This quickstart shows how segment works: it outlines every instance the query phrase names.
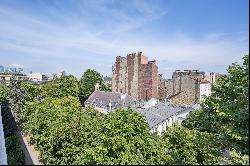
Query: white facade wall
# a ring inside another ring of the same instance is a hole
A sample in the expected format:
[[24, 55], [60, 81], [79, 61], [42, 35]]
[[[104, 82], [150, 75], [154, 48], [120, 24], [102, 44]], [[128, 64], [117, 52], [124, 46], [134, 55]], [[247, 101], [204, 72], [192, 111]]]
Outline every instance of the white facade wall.
[[165, 132], [168, 127], [172, 127], [173, 123], [176, 122], [176, 117], [174, 114], [173, 116], [160, 123], [150, 130], [151, 133], [153, 133], [157, 132], [158, 135], [160, 135], [164, 132]]
[[215, 82], [216, 77], [215, 73], [211, 72], [213, 73], [210, 73], [210, 80], [209, 80], [213, 85]]
[[171, 127], [173, 123], [172, 118], [171, 116], [169, 119], [169, 126], [167, 127]]
[[40, 73], [31, 73], [27, 75], [28, 79], [32, 81], [42, 81], [42, 74]]
[[200, 102], [204, 100], [204, 96], [211, 96], [211, 84], [209, 83], [201, 83], [200, 86]]
[[162, 135], [161, 134], [163, 131], [162, 123], [160, 123], [157, 128], [157, 131], [158, 135]]

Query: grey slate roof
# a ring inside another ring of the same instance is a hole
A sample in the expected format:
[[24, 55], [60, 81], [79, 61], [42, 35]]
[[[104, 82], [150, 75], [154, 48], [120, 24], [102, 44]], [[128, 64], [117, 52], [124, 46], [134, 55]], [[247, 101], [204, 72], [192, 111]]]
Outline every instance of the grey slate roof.
[[[144, 107], [142, 106], [148, 103], [140, 103], [130, 96], [126, 94], [125, 95], [125, 100], [121, 100], [121, 97], [123, 94], [116, 92], [111, 92], [95, 91], [87, 100], [84, 105], [92, 105], [96, 107], [102, 108], [108, 110], [105, 112], [109, 113], [113, 112], [118, 108], [126, 108], [131, 107], [133, 110], [142, 115], [145, 116], [150, 128], [152, 128], [158, 124], [173, 116], [174, 115], [180, 115], [181, 118], [183, 113], [184, 114], [185, 114], [193, 110], [194, 110], [194, 108], [185, 106], [176, 106], [169, 103], [159, 103], [151, 107]], [[109, 109], [109, 102], [111, 102], [112, 106], [112, 110], [110, 112]]]
[[162, 122], [167, 119], [174, 115], [180, 114], [187, 111], [191, 109], [193, 110], [193, 108], [189, 107], [181, 107], [172, 105], [168, 103], [161, 103], [149, 108], [144, 109], [140, 108], [135, 109], [135, 111], [145, 116], [148, 123], [150, 127], [151, 128]]
[[[96, 91], [85, 101], [85, 105], [91, 104], [92, 105], [97, 107], [109, 109], [109, 103], [111, 103], [111, 107], [113, 111], [114, 110], [118, 108], [127, 107], [136, 103], [136, 100], [132, 97], [126, 94], [124, 94], [116, 92], [110, 92]], [[121, 99], [122, 95], [124, 95], [124, 99]]]

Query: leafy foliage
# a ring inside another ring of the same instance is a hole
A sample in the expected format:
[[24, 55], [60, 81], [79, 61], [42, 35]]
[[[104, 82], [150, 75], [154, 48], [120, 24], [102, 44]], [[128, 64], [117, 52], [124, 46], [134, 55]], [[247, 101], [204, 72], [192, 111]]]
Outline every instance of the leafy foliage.
[[130, 110], [118, 110], [115, 112], [106, 116], [105, 118], [105, 122], [101, 125], [101, 129], [97, 138], [94, 142], [79, 158], [77, 164], [163, 164], [168, 163], [171, 158], [167, 153], [166, 149], [166, 145], [163, 144], [162, 140], [158, 137], [149, 133], [148, 125], [145, 120], [142, 116], [129, 109]]
[[42, 101], [28, 102], [24, 108], [23, 116], [25, 117], [25, 131], [30, 134], [31, 134], [36, 146], [42, 153], [41, 158], [45, 164], [152, 164], [156, 163], [161, 164], [167, 163], [171, 158], [166, 152], [166, 146], [159, 137], [156, 137], [148, 132], [148, 128], [145, 119], [131, 110], [120, 110], [112, 114], [108, 115], [101, 114], [90, 107], [82, 109], [77, 99], [72, 97], [65, 97], [60, 99], [47, 98]]
[[240, 65], [236, 63], [233, 64], [227, 69], [228, 73], [226, 76], [220, 78], [217, 82], [213, 88], [213, 92], [212, 96], [206, 98], [202, 106], [201, 110], [191, 113], [187, 119], [183, 123], [183, 125], [191, 129], [196, 129], [201, 131], [205, 131], [219, 135], [223, 141], [223, 146], [225, 149], [234, 148], [239, 149], [243, 155], [245, 154], [249, 155], [249, 95], [249, 55], [245, 55], [243, 65]]
[[0, 105], [1, 105], [5, 103], [6, 103], [7, 99], [7, 91], [8, 89], [6, 85], [0, 85]]
[[45, 97], [56, 97], [58, 98], [67, 96], [71, 96], [78, 97], [79, 95], [79, 88], [77, 79], [72, 75], [68, 75], [70, 76], [63, 76], [60, 78], [54, 80], [50, 82], [43, 84], [42, 83], [41, 90], [41, 95]]
[[16, 135], [17, 131], [18, 133], [18, 128], [14, 118], [12, 114], [8, 105], [2, 105], [1, 108], [2, 119], [3, 125], [4, 136], [7, 137]]
[[35, 99], [39, 94], [40, 90], [39, 92], [39, 86], [37, 85], [35, 85], [27, 81], [25, 81], [21, 83], [22, 88], [23, 87], [25, 94], [24, 93], [25, 99], [25, 101], [31, 101], [35, 100]]
[[178, 125], [174, 125], [173, 127], [168, 129], [164, 135], [163, 139], [168, 143], [170, 151], [170, 155], [173, 157], [173, 161], [169, 164], [191, 165], [202, 164], [200, 165], [213, 164], [218, 164], [222, 158], [221, 155], [220, 143], [219, 139], [215, 136], [211, 134], [204, 132], [200, 132], [196, 130], [190, 130], [184, 127]]
[[22, 121], [21, 112], [23, 104], [24, 104], [25, 96], [24, 97], [25, 92], [22, 86], [21, 87], [21, 82], [16, 80], [12, 79], [9, 86], [8, 96], [8, 101], [11, 112], [16, 122], [20, 124]]
[[224, 160], [229, 164], [232, 165], [249, 165], [249, 156], [247, 155], [243, 155], [239, 154], [236, 150], [232, 148], [232, 149], [229, 150], [229, 151], [231, 158], [229, 159]]
[[18, 136], [10, 136], [5, 139], [6, 143], [7, 159], [8, 165], [24, 165], [25, 157], [21, 147], [21, 144]]
[[98, 83], [101, 91], [106, 91], [107, 89], [107, 88], [104, 84], [104, 82], [102, 76], [97, 71], [89, 69], [87, 69], [82, 76], [80, 80], [80, 96], [82, 99], [86, 99], [87, 98], [93, 93], [95, 89], [95, 85]]
[[53, 164], [63, 164], [66, 159], [64, 158], [70, 158], [67, 160], [69, 164], [76, 154], [72, 152], [62, 153], [63, 150], [78, 150], [73, 144], [78, 141], [81, 137], [75, 137], [79, 123], [79, 115], [81, 107], [77, 98], [71, 97], [65, 97], [60, 99], [48, 98], [42, 101], [27, 102], [24, 108], [23, 115], [25, 121], [24, 128], [26, 132], [30, 134], [35, 142], [36, 147], [40, 150], [42, 154], [41, 158], [44, 163]]

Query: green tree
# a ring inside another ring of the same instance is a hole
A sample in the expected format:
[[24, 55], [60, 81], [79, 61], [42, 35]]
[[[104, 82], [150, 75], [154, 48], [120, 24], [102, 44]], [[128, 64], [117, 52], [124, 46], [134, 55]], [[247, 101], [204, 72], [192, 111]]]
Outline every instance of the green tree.
[[7, 96], [10, 110], [15, 120], [18, 124], [21, 124], [22, 122], [22, 118], [21, 114], [23, 103], [24, 105], [25, 95], [24, 97], [25, 92], [22, 86], [21, 85], [21, 81], [19, 81], [12, 79], [10, 83], [9, 88], [8, 94]]
[[7, 157], [8, 165], [24, 165], [25, 157], [23, 151], [21, 147], [21, 143], [18, 136], [10, 136], [8, 137], [7, 137], [5, 141], [6, 141], [6, 147]]
[[24, 127], [26, 132], [31, 135], [37, 149], [41, 151], [41, 159], [44, 164], [163, 164], [168, 163], [172, 159], [167, 153], [167, 144], [164, 144], [162, 139], [159, 137], [149, 133], [148, 125], [143, 117], [131, 110], [118, 110], [118, 111], [108, 115], [102, 114], [90, 107], [82, 109], [77, 98], [71, 97], [65, 97], [60, 99], [52, 98], [46, 98], [41, 101], [27, 102], [24, 108], [23, 114], [25, 121]]
[[228, 74], [220, 78], [216, 83], [212, 90], [213, 91], [212, 96], [206, 98], [202, 106], [201, 110], [191, 113], [188, 117], [183, 123], [183, 125], [191, 129], [196, 129], [201, 131], [205, 131], [219, 135], [223, 141], [223, 148], [228, 149], [235, 148], [243, 154], [249, 155], [249, 95], [249, 55], [244, 55], [244, 61], [242, 65], [234, 63], [227, 68]]
[[81, 154], [77, 160], [77, 164], [129, 164], [164, 164], [168, 163], [172, 159], [168, 154], [167, 156], [166, 146], [158, 136], [149, 133], [149, 129], [147, 123], [143, 117], [132, 110], [128, 109], [129, 110], [117, 110], [116, 112], [106, 115], [105, 120], [100, 126], [101, 130], [98, 136], [92, 144], [92, 145], [85, 150], [83, 154]]
[[21, 83], [22, 88], [23, 87], [25, 94], [24, 93], [25, 99], [25, 101], [31, 101], [35, 100], [35, 99], [39, 94], [39, 86], [37, 85], [32, 84], [31, 82], [25, 81]]
[[79, 88], [77, 79], [72, 75], [68, 75], [70, 76], [63, 76], [60, 78], [56, 79], [52, 81], [41, 85], [41, 94], [46, 97], [60, 97], [71, 96], [78, 97], [79, 95]]
[[35, 146], [41, 153], [41, 158], [43, 163], [48, 164], [71, 164], [75, 160], [74, 157], [76, 154], [80, 152], [77, 146], [81, 147], [77, 142], [82, 139], [77, 135], [78, 131], [80, 114], [81, 106], [78, 99], [74, 97], [70, 96], [69, 97], [57, 98], [52, 98], [48, 97], [41, 101], [27, 102], [25, 106], [23, 112], [24, 122], [24, 127], [26, 134], [28, 134], [32, 137], [32, 141], [35, 142]]
[[173, 159], [171, 163], [169, 164], [188, 165], [194, 165], [199, 164], [203, 165], [210, 164], [219, 164], [222, 158], [221, 156], [220, 141], [217, 137], [211, 134], [204, 132], [200, 132], [196, 130], [190, 130], [184, 127], [178, 125], [174, 125], [174, 126], [168, 129], [165, 133], [163, 137], [163, 138], [169, 146], [170, 155], [171, 155]]
[[8, 89], [6, 85], [0, 85], [0, 105], [1, 105], [5, 103], [6, 103], [7, 99], [7, 91]]
[[80, 80], [80, 97], [84, 100], [88, 98], [94, 91], [95, 90], [95, 86], [98, 82], [101, 91], [106, 91], [107, 89], [108, 88], [104, 85], [104, 81], [101, 75], [97, 71], [89, 69], [87, 69], [82, 76]]

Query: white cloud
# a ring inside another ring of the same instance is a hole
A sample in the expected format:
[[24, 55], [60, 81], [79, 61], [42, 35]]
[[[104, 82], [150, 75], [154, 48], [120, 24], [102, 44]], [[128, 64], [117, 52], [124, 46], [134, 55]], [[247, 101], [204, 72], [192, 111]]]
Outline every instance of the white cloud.
[[[115, 56], [119, 55], [124, 56], [129, 52], [135, 52], [142, 51], [151, 59], [155, 59], [159, 61], [168, 61], [168, 63], [177, 64], [183, 61], [188, 61], [192, 64], [203, 66], [211, 66], [228, 65], [233, 62], [241, 59], [242, 55], [249, 52], [249, 38], [245, 36], [249, 32], [236, 32], [232, 35], [228, 33], [215, 32], [210, 34], [205, 34], [200, 38], [190, 36], [186, 34], [178, 34], [170, 38], [153, 40], [145, 40], [145, 38], [136, 34], [132, 36], [129, 32], [163, 16], [168, 12], [158, 4], [154, 5], [150, 4], [145, 1], [134, 0], [131, 5], [126, 4], [131, 11], [112, 9], [106, 1], [90, 1], [90, 4], [86, 4], [84, 0], [75, 2], [81, 4], [75, 8], [82, 9], [74, 14], [65, 15], [66, 10], [61, 7], [59, 1], [55, 1], [57, 9], [45, 5], [46, 13], [51, 14], [51, 19], [31, 15], [31, 14], [0, 6], [0, 50], [7, 50], [22, 53], [23, 57], [32, 63], [32, 60], [37, 58], [49, 60], [54, 59], [71, 58], [72, 62], [66, 62], [71, 63], [75, 60], [81, 60], [90, 55], [84, 53], [94, 54], [99, 57], [87, 57], [94, 60], [85, 63], [96, 64], [100, 68], [111, 68]], [[92, 19], [91, 14], [100, 14], [100, 18]], [[134, 11], [140, 14], [132, 15], [128, 12]], [[101, 20], [102, 16], [111, 19]], [[114, 1], [121, 4], [126, 3], [122, 1]], [[110, 64], [107, 64], [107, 57], [109, 58]], [[57, 21], [55, 18], [59, 20], [64, 20], [64, 22]], [[166, 70], [172, 70], [173, 66]], [[102, 60], [106, 61], [101, 65]]]

